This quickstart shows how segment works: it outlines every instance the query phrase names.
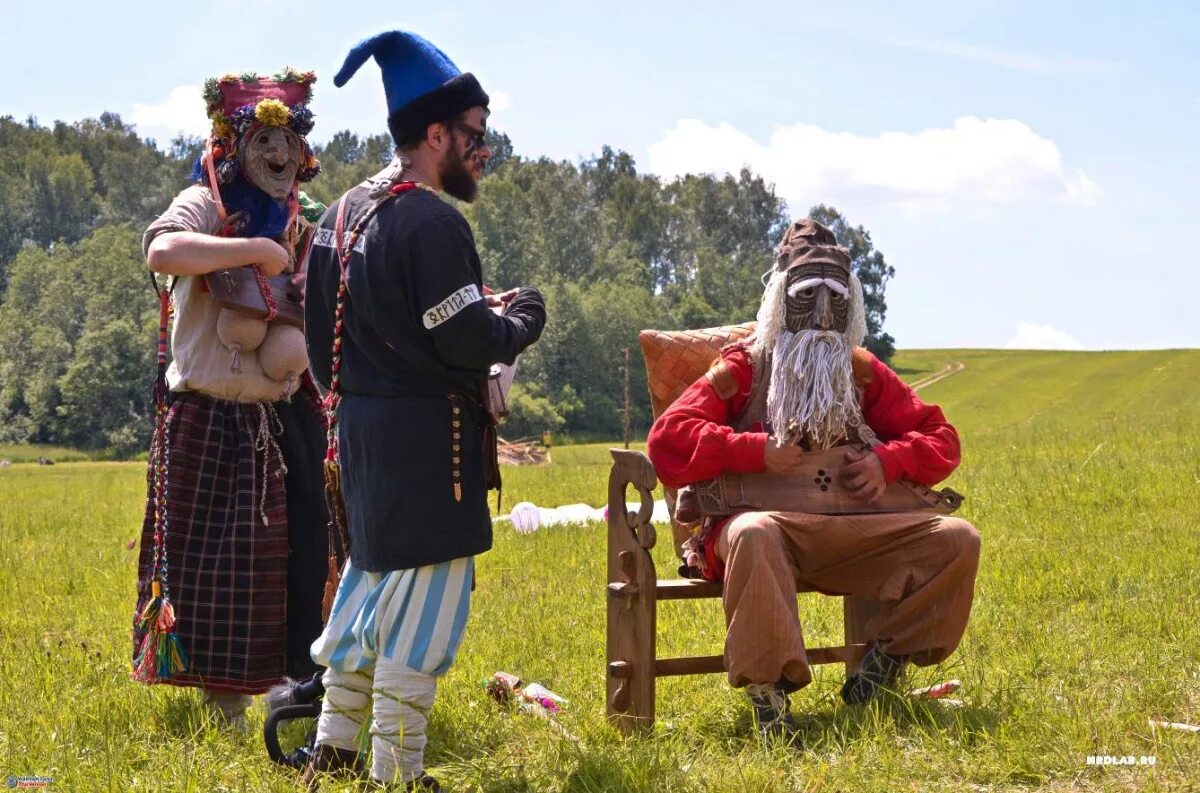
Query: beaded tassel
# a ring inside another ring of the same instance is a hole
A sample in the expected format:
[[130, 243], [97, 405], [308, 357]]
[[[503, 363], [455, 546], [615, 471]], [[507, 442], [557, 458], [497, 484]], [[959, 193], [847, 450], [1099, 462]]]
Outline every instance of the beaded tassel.
[[[327, 623], [341, 576], [340, 563], [347, 553], [345, 508], [341, 489], [337, 434], [337, 413], [340, 400], [340, 375], [342, 338], [347, 287], [344, 273], [345, 261], [340, 261], [343, 273], [337, 291], [333, 333], [330, 386], [323, 403], [326, 418], [327, 446], [323, 469], [324, 479], [324, 493], [329, 523], [329, 552], [327, 578], [324, 587], [322, 606], [322, 621]], [[335, 233], [339, 241], [343, 232], [343, 216], [340, 211]], [[346, 258], [339, 247], [338, 252], [339, 260]]]
[[323, 593], [322, 616], [324, 622], [328, 620], [340, 581], [341, 564], [349, 554], [349, 542], [345, 506], [341, 490], [337, 432], [338, 409], [341, 397], [340, 386], [345, 308], [348, 291], [347, 272], [351, 255], [359, 239], [371, 219], [385, 201], [408, 190], [417, 188], [432, 189], [422, 184], [413, 182], [402, 182], [393, 186], [382, 200], [378, 202], [358, 221], [345, 240], [345, 202], [340, 203], [334, 230], [336, 257], [341, 271], [335, 305], [330, 372], [330, 386], [323, 401], [327, 433], [327, 446], [324, 464], [324, 494], [329, 517], [329, 550], [328, 571]]
[[151, 587], [151, 597], [138, 617], [136, 625], [143, 638], [134, 662], [132, 678], [145, 682], [164, 680], [187, 669], [187, 659], [180, 641], [174, 631], [176, 619], [166, 582], [168, 573], [166, 542], [168, 527], [167, 504], [167, 473], [169, 462], [167, 423], [167, 402], [166, 365], [167, 332], [171, 311], [169, 292], [163, 289], [160, 293], [160, 321], [157, 356], [157, 372], [153, 390], [155, 405], [155, 425], [150, 454], [152, 469], [155, 529]]

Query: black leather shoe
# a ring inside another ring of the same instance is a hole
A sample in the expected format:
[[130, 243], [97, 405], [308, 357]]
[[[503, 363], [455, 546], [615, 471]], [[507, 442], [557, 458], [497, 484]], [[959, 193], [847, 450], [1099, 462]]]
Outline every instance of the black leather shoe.
[[756, 726], [759, 734], [764, 740], [776, 738], [792, 741], [798, 733], [799, 725], [790, 711], [786, 692], [776, 684], [751, 684], [746, 686], [746, 691], [751, 701], [754, 711]]
[[437, 780], [425, 773], [423, 776], [413, 780], [407, 784], [405, 790], [414, 793], [445, 793], [445, 789], [439, 784]]
[[304, 771], [302, 782], [310, 793], [316, 793], [319, 789], [319, 779], [322, 774], [350, 775], [356, 777], [366, 777], [366, 771], [355, 750], [323, 745], [318, 745], [316, 751]]
[[895, 690], [897, 682], [903, 672], [905, 657], [886, 654], [873, 645], [865, 655], [858, 671], [847, 679], [841, 690], [841, 697], [846, 704], [865, 704], [882, 690]]

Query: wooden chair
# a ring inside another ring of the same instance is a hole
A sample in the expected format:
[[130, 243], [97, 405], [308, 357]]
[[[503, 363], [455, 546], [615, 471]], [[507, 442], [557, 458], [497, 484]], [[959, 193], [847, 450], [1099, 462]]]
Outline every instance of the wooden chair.
[[[624, 734], [652, 728], [655, 716], [655, 684], [658, 677], [724, 672], [723, 656], [657, 658], [657, 602], [721, 597], [722, 583], [689, 578], [659, 579], [651, 553], [658, 539], [651, 521], [657, 477], [649, 458], [639, 452], [613, 449], [608, 493], [607, 715]], [[640, 334], [655, 418], [708, 368], [724, 345], [750, 335], [754, 325], [747, 325], [679, 332], [644, 331]], [[809, 664], [844, 663], [848, 676], [856, 670], [866, 650], [865, 624], [878, 611], [875, 602], [844, 596], [844, 645], [806, 649]], [[671, 520], [677, 554], [688, 535], [688, 529]], [[641, 501], [637, 512], [627, 511], [628, 488], [635, 489]], [[667, 502], [673, 513], [674, 492], [667, 492]]]

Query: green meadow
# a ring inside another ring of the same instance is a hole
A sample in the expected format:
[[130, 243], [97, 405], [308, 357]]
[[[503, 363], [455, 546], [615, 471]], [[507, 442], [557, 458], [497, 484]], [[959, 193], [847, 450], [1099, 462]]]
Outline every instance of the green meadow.
[[[940, 667], [911, 670], [906, 687], [961, 679], [960, 708], [893, 695], [864, 707], [845, 707], [838, 697], [841, 668], [817, 667], [815, 683], [792, 698], [804, 726], [798, 747], [758, 742], [746, 699], [719, 675], [665, 679], [658, 684], [658, 721], [653, 734], [625, 740], [604, 721], [605, 527], [599, 523], [520, 535], [498, 523], [494, 550], [480, 558], [471, 622], [457, 664], [443, 681], [433, 713], [427, 763], [449, 789], [489, 791], [833, 791], [1200, 790], [1200, 734], [1150, 727], [1150, 718], [1200, 725], [1200, 350], [1109, 353], [943, 350], [901, 352], [894, 363], [905, 379], [917, 382], [955, 362], [966, 368], [921, 390], [923, 399], [941, 404], [962, 435], [965, 463], [947, 484], [967, 495], [961, 512], [983, 533], [983, 554], [971, 624], [960, 650]], [[261, 741], [262, 706], [252, 709], [249, 732], [231, 735], [208, 722], [193, 690], [138, 685], [128, 679], [129, 633], [134, 598], [135, 552], [125, 548], [137, 532], [144, 501], [144, 463], [70, 462], [47, 468], [27, 463], [41, 452], [4, 449], [13, 462], [0, 476], [0, 775], [53, 777], [50, 791], [257, 791], [297, 789], [297, 775], [270, 764]], [[552, 465], [505, 469], [504, 508], [522, 500], [545, 506], [604, 503], [609, 460], [605, 445], [554, 448]], [[719, 653], [724, 632], [718, 602], [664, 603], [660, 605], [660, 655]], [[569, 700], [557, 724], [504, 710], [487, 698], [480, 683], [499, 669], [541, 683]], [[841, 639], [840, 601], [805, 594], [800, 603], [808, 640], [816, 646]], [[1144, 765], [1087, 765], [1095, 755], [1148, 759]], [[669, 541], [654, 550], [664, 576], [673, 568]], [[329, 782], [326, 790], [355, 790], [354, 783]]]

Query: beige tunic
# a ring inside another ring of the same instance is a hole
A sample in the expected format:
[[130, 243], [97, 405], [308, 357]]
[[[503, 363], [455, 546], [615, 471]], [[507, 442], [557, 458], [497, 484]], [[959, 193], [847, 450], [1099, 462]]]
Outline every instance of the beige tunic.
[[[219, 340], [216, 328], [221, 309], [205, 289], [202, 276], [184, 276], [179, 278], [173, 293], [175, 314], [171, 337], [172, 359], [167, 372], [167, 383], [173, 392], [196, 391], [215, 398], [245, 403], [280, 400], [284, 395], [285, 383], [271, 379], [263, 373], [257, 351], [241, 352], [241, 373], [231, 372], [232, 354]], [[143, 237], [143, 251], [147, 252], [151, 243], [159, 234], [181, 231], [214, 234], [221, 225], [217, 207], [207, 186], [192, 185], [180, 193], [165, 212], [150, 225]]]

